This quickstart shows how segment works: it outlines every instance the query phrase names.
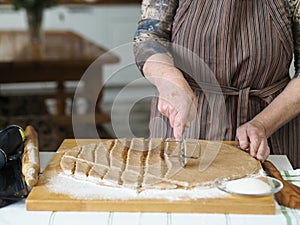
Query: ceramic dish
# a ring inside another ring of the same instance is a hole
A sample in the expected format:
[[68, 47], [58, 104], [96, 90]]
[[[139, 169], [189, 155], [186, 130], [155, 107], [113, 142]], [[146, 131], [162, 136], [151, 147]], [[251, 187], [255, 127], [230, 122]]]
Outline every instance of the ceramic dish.
[[237, 179], [223, 178], [217, 179], [214, 183], [215, 187], [222, 191], [226, 192], [230, 194], [249, 196], [263, 196], [270, 195], [274, 194], [278, 192], [282, 189], [283, 185], [281, 181], [277, 179], [270, 177], [265, 176], [261, 176], [259, 177], [249, 177]]

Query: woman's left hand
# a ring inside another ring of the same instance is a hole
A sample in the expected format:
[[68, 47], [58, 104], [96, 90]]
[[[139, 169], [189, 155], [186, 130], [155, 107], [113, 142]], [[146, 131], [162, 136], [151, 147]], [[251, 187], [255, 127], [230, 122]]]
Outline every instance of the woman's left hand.
[[262, 161], [266, 160], [270, 153], [270, 149], [268, 145], [267, 137], [266, 132], [264, 126], [258, 121], [252, 120], [237, 128], [236, 137], [238, 139], [239, 143], [241, 149], [245, 150], [249, 150], [251, 155], [261, 161]]
[[277, 130], [289, 121], [296, 116], [300, 114], [300, 94], [299, 90], [300, 84], [300, 77], [291, 80], [284, 90], [262, 111], [258, 114], [250, 121], [244, 124], [237, 128], [236, 136], [239, 141], [240, 146], [243, 150], [249, 148], [251, 155], [262, 161], [266, 159], [270, 153], [270, 149], [268, 145], [267, 138], [269, 137]]

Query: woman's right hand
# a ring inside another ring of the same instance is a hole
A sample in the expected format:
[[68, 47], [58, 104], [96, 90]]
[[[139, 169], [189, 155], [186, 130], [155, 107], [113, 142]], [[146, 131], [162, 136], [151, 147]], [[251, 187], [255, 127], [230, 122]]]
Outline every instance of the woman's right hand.
[[175, 67], [170, 63], [169, 58], [163, 58], [165, 55], [160, 54], [148, 59], [144, 66], [143, 70], [145, 77], [157, 87], [159, 94], [158, 109], [160, 113], [169, 118], [170, 124], [174, 132], [174, 136], [177, 140], [181, 140], [182, 134], [187, 127], [189, 127], [190, 123], [196, 116], [197, 101], [196, 97], [193, 92], [189, 85], [185, 79], [181, 71]]

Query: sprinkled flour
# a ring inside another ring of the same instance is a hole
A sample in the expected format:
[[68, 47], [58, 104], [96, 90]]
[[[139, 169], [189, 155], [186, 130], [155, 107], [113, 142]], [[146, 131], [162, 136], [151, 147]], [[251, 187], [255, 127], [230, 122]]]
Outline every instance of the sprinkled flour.
[[150, 189], [144, 190], [139, 193], [136, 190], [128, 188], [109, 187], [92, 183], [92, 182], [81, 180], [79, 180], [63, 174], [59, 174], [49, 180], [46, 185], [49, 190], [54, 193], [63, 194], [70, 196], [71, 198], [85, 200], [94, 200], [98, 199], [109, 200], [119, 200], [142, 199], [164, 199], [172, 201], [181, 200], [191, 200], [205, 198], [209, 198], [226, 197], [227, 194], [215, 188], [195, 188], [190, 190], [176, 189], [161, 190], [157, 189]]

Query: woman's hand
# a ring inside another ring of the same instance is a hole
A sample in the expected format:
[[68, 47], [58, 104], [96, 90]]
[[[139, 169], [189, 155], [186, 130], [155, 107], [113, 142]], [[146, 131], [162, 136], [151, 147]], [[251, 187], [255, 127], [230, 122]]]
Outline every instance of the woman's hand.
[[249, 150], [251, 155], [261, 161], [262, 161], [266, 160], [270, 153], [270, 149], [268, 145], [266, 133], [264, 126], [259, 121], [253, 120], [244, 124], [237, 128], [236, 136], [239, 141], [240, 148], [244, 150]]
[[[196, 98], [191, 89], [188, 85], [185, 80], [177, 79], [173, 79], [175, 80], [169, 79], [161, 78], [161, 82], [164, 84], [161, 88], [160, 85], [157, 86], [159, 93], [158, 110], [165, 116], [169, 118], [170, 125], [173, 129], [174, 133], [174, 137], [178, 140], [180, 140], [185, 129], [185, 128], [189, 127], [191, 121], [195, 118], [196, 112]], [[174, 69], [170, 69], [170, 73], [175, 73]], [[176, 72], [179, 73], [179, 71]]]
[[189, 127], [190, 122], [194, 119], [196, 115], [196, 111], [197, 103], [196, 97], [190, 87], [180, 70], [175, 67], [167, 56], [162, 54], [158, 54], [153, 56], [148, 59], [144, 66], [143, 70], [146, 78], [151, 82], [157, 87], [159, 93], [158, 110], [165, 116], [169, 118], [170, 125], [173, 129], [174, 133], [174, 137], [178, 140], [180, 140], [185, 129], [185, 128]]
[[300, 94], [299, 90], [300, 84], [300, 78], [293, 78], [286, 87], [265, 109], [255, 116], [252, 120], [237, 128], [237, 132], [236, 136], [239, 141], [241, 149], [245, 149], [249, 148], [251, 155], [262, 161], [266, 159], [270, 152], [270, 149], [268, 145], [267, 140], [274, 132], [293, 118], [300, 113]]

